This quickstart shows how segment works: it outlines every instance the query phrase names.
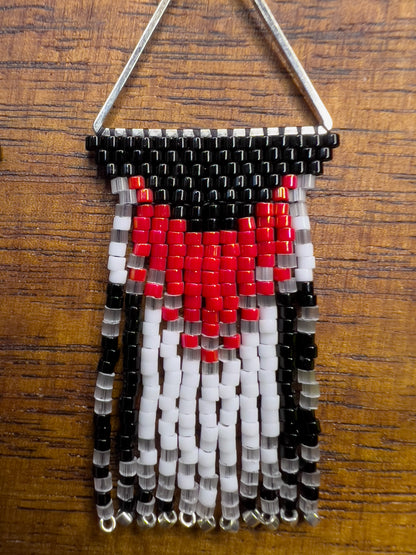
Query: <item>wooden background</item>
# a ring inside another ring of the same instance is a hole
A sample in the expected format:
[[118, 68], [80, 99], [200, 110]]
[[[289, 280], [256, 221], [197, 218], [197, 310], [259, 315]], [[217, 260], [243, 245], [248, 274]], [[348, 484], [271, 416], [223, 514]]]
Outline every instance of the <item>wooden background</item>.
[[[268, 0], [331, 113], [343, 143], [309, 201], [318, 261], [316, 275], [322, 318], [319, 328], [322, 438], [323, 478], [320, 527], [283, 528], [278, 533], [242, 531], [237, 535], [180, 530], [140, 532], [135, 525], [109, 536], [99, 532], [94, 511], [90, 475], [93, 393], [105, 283], [107, 247], [114, 202], [105, 183], [95, 178], [95, 165], [86, 156], [82, 141], [156, 5], [156, 0], [0, 0], [0, 142], [3, 146], [3, 161], [0, 165], [1, 207], [0, 267], [1, 291], [0, 551], [7, 554], [92, 553], [143, 554], [252, 553], [261, 554], [416, 553], [416, 420], [414, 287], [415, 185], [416, 3], [412, 0]], [[118, 127], [221, 127], [302, 124], [314, 120], [273, 52], [249, 0], [173, 0], [161, 28], [107, 122]]]

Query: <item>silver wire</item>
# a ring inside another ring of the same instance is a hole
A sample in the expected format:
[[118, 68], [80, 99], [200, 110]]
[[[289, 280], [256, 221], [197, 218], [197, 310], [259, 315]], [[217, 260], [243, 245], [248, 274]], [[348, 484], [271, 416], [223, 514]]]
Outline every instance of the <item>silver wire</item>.
[[[252, 0], [275, 39], [279, 47], [281, 55], [296, 84], [311, 108], [315, 116], [326, 130], [332, 129], [333, 123], [329, 113], [299, 60], [267, 4], [265, 0]], [[116, 83], [94, 121], [93, 128], [97, 135], [101, 135], [105, 129], [102, 124], [113, 106], [145, 48], [168, 6], [171, 0], [161, 0]]]

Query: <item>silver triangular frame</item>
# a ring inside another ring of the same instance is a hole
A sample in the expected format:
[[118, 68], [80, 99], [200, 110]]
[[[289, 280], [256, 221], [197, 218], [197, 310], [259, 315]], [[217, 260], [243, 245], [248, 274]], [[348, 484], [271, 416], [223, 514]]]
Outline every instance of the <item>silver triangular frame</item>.
[[[265, 0], [252, 0], [277, 43], [283, 60], [292, 77], [320, 124], [328, 131], [332, 129], [332, 118], [296, 55]], [[110, 111], [133, 70], [168, 6], [171, 0], [160, 0], [159, 4], [116, 83], [94, 121], [93, 128], [97, 135], [101, 135], [106, 130], [103, 126], [105, 119]]]

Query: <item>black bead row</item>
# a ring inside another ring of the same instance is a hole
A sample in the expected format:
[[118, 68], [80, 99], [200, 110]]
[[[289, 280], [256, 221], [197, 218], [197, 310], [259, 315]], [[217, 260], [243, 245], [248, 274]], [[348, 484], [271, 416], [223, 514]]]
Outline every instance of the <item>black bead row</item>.
[[[120, 354], [118, 347], [118, 339], [102, 336], [101, 346], [102, 352], [97, 368], [97, 372], [109, 375], [113, 374]], [[94, 449], [101, 452], [106, 452], [110, 450], [111, 446], [111, 418], [110, 414], [101, 415], [94, 412]], [[122, 308], [123, 304], [123, 290], [121, 285], [108, 284], [107, 291], [106, 306], [110, 308]], [[93, 464], [93, 478], [105, 478], [109, 475], [110, 469], [108, 464], [104, 466]], [[101, 493], [95, 492], [96, 505], [105, 507], [111, 500], [111, 492]]]
[[224, 176], [233, 177], [242, 175], [247, 176], [258, 174], [273, 178], [274, 175], [305, 174], [320, 175], [323, 171], [323, 163], [332, 159], [332, 149], [338, 147], [339, 139], [337, 134], [329, 132], [325, 134], [276, 135], [252, 137], [211, 137], [207, 138], [195, 137], [140, 137], [90, 136], [86, 137], [86, 150], [95, 153], [100, 173], [109, 178], [123, 176], [142, 175], [146, 177], [156, 176], [162, 179], [171, 176], [180, 179], [187, 177], [203, 178]]

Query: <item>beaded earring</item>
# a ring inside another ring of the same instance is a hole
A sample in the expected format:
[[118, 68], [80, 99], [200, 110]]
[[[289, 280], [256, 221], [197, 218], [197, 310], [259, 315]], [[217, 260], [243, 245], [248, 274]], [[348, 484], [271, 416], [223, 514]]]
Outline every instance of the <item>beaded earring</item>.
[[[100, 172], [111, 180], [111, 192], [118, 195], [108, 257], [109, 283], [102, 327], [102, 350], [95, 389], [93, 474], [97, 512], [102, 530], [112, 532], [117, 524], [128, 525], [136, 518], [139, 527], [172, 526], [179, 520], [184, 527], [198, 526], [207, 531], [216, 528], [217, 497], [220, 505], [220, 528], [236, 532], [242, 520], [248, 527], [264, 526], [275, 531], [280, 521], [296, 524], [301, 517], [312, 525], [318, 522], [317, 503], [320, 483], [317, 409], [319, 394], [314, 368], [316, 354], [315, 329], [318, 313], [313, 284], [314, 255], [305, 197], [340, 141], [326, 109], [264, 0], [253, 1], [275, 38], [287, 64], [319, 120], [318, 127], [226, 129], [104, 129], [103, 122], [171, 0], [162, 0], [94, 124], [95, 135], [86, 138], [86, 149], [94, 153]], [[110, 471], [112, 395], [115, 369], [121, 353], [123, 386], [119, 402], [117, 517], [112, 500], [113, 477]], [[122, 344], [119, 348], [120, 325], [123, 319]]]

